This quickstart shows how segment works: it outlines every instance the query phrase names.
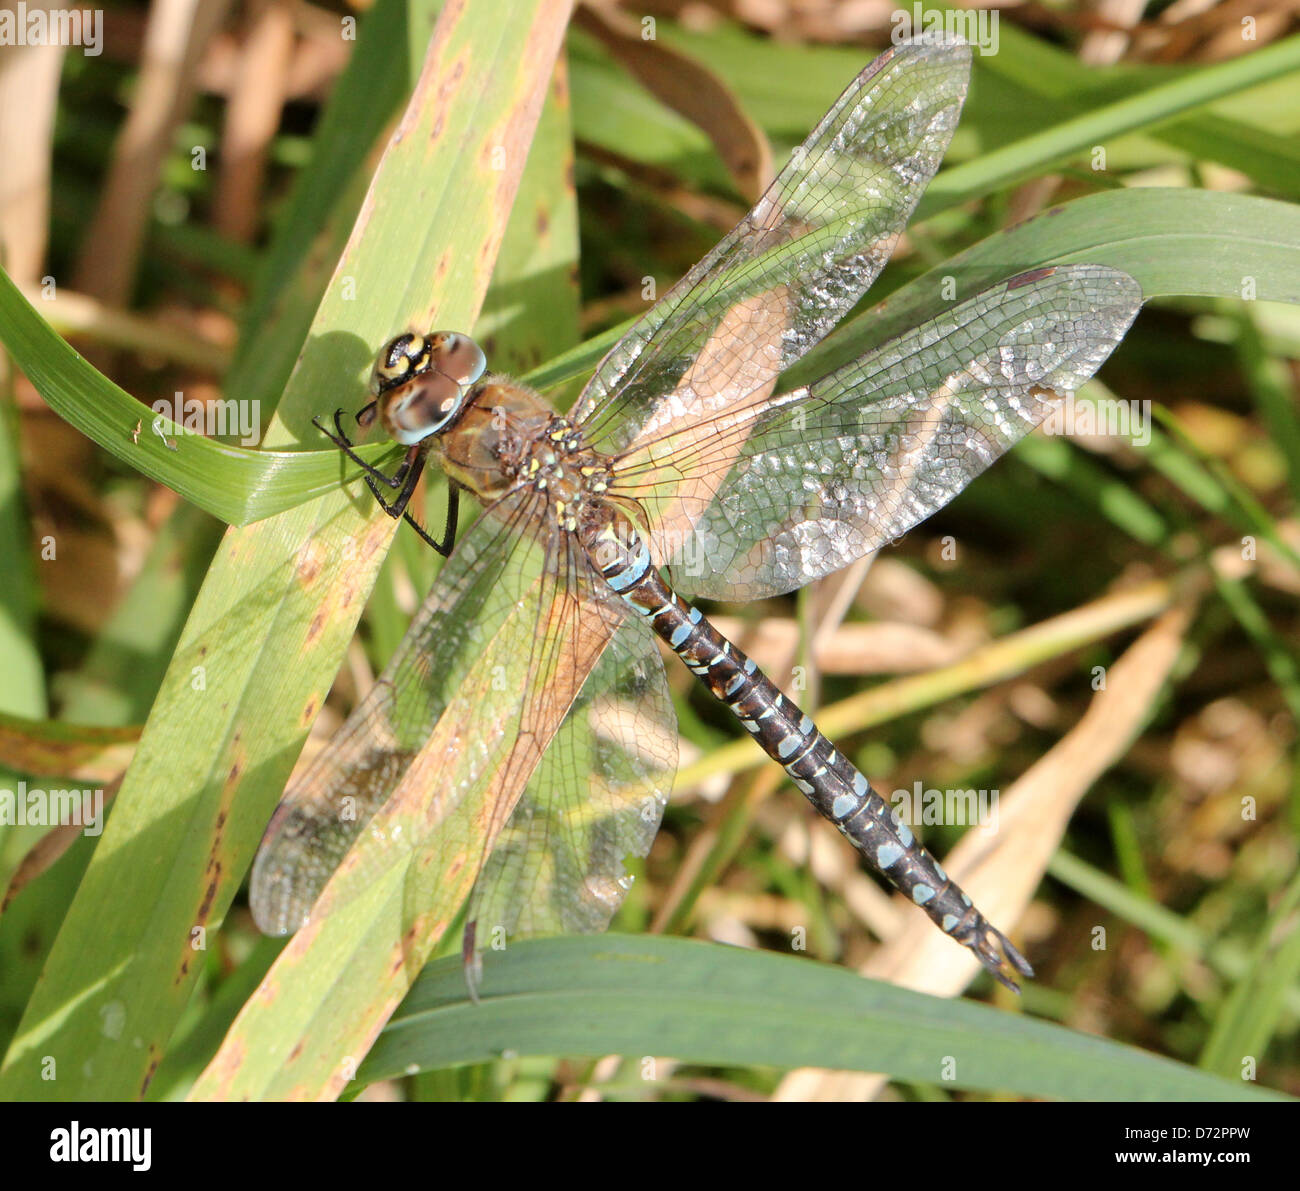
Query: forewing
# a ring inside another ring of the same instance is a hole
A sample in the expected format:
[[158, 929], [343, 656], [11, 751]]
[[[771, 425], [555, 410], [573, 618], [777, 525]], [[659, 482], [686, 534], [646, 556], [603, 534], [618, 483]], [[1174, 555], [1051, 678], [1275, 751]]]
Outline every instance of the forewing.
[[462, 540], [383, 675], [331, 743], [287, 793], [268, 828], [254, 866], [250, 898], [256, 922], [265, 933], [286, 934], [303, 925], [338, 863], [368, 827], [349, 863], [366, 874], [406, 864], [416, 877], [468, 889], [545, 749], [612, 633], [599, 621], [581, 641], [566, 636], [550, 542], [538, 540], [543, 498], [526, 491], [500, 501]]
[[924, 188], [937, 169], [959, 117], [968, 82], [970, 51], [963, 43], [919, 40], [898, 45], [876, 59], [852, 82], [747, 216], [632, 328], [601, 363], [573, 412], [592, 445], [612, 454], [624, 451], [638, 438], [657, 438], [666, 427], [699, 422], [771, 385], [777, 375], [818, 342], [860, 298], [883, 267]]
[[469, 915], [481, 942], [539, 934], [603, 931], [631, 884], [624, 865], [626, 858], [645, 856], [656, 834], [677, 764], [676, 720], [654, 636], [639, 618], [625, 618], [623, 607], [576, 548], [570, 548], [569, 567], [575, 633], [585, 633], [593, 619], [602, 622], [601, 633], [616, 625], [611, 642], [591, 673], [528, 785], [475, 888]]
[[[683, 521], [694, 528], [656, 556], [672, 558], [674, 583], [681, 592], [721, 599], [748, 600], [788, 591], [846, 565], [904, 533], [946, 503], [1092, 375], [1121, 339], [1142, 304], [1141, 288], [1130, 276], [1104, 266], [1079, 265], [1035, 270], [1002, 282], [817, 381], [745, 414], [716, 420], [712, 433], [638, 471], [620, 468], [614, 493], [646, 503], [658, 490], [672, 491], [684, 514], [651, 527], [652, 536], [666, 539], [678, 534]], [[724, 482], [689, 508], [690, 476], [727, 472]]]

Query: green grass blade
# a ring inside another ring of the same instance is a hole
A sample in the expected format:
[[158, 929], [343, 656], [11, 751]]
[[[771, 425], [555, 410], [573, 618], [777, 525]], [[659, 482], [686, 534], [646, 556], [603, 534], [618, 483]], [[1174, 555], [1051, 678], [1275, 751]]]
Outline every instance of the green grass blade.
[[1200, 1058], [1200, 1067], [1233, 1078], [1240, 1077], [1242, 1071], [1257, 1066], [1281, 1025], [1288, 1000], [1295, 1000], [1300, 971], [1300, 876], [1295, 876], [1274, 910], [1250, 957], [1248, 967], [1216, 1017], [1213, 1030]]
[[[347, 1056], [360, 1056], [418, 970], [418, 953], [430, 940], [402, 938], [410, 921], [405, 866], [392, 866], [392, 849], [381, 848], [389, 861], [389, 871], [372, 881], [356, 900], [347, 900], [339, 916], [327, 915], [283, 953], [230, 1032], [222, 1048], [191, 1093], [193, 1098], [255, 1097], [276, 1098], [329, 1097], [342, 1085]], [[576, 333], [576, 305], [571, 266], [577, 248], [572, 193], [563, 183], [572, 147], [564, 94], [552, 88], [550, 110], [544, 113], [503, 242], [512, 254], [496, 277], [497, 289], [476, 328], [508, 357], [532, 359]], [[537, 99], [546, 92], [549, 76], [540, 73], [560, 39], [555, 5], [539, 5], [532, 16], [531, 40], [527, 21], [516, 21], [510, 35], [513, 56], [527, 60], [529, 73], [514, 72], [513, 85], [534, 87]], [[525, 295], [549, 308], [548, 319], [520, 321], [521, 300]], [[424, 170], [438, 171], [433, 161], [414, 170], [413, 185], [429, 186]], [[450, 120], [444, 106], [437, 118]], [[428, 912], [432, 899], [419, 908]]]
[[[987, 238], [891, 293], [886, 304], [850, 319], [782, 379], [782, 388], [792, 387], [848, 361], [982, 288], [1017, 272], [1057, 263], [1106, 263], [1137, 278], [1147, 299], [1186, 294], [1300, 303], [1300, 206], [1256, 197], [1209, 192], [1154, 188], [1107, 192], [1082, 198]], [[533, 385], [545, 389], [589, 372], [630, 324], [622, 324], [545, 364], [525, 378]]]
[[269, 414], [278, 401], [365, 195], [383, 130], [396, 116], [419, 74], [425, 45], [441, 4], [440, 0], [380, 0], [359, 20], [356, 46], [321, 115], [313, 139], [311, 158], [298, 175], [277, 224], [271, 245], [260, 262], [255, 288], [242, 315], [239, 349], [225, 381], [226, 393], [261, 402]]
[[873, 1072], [949, 1088], [996, 1090], [1071, 1100], [1179, 1101], [1280, 1099], [1270, 1094], [1114, 1043], [970, 1002], [954, 1002], [863, 979], [850, 971], [812, 961], [685, 940], [614, 935], [523, 942], [486, 958], [480, 1005], [471, 1004], [455, 957], [429, 965], [383, 1033], [357, 1076], [363, 1082], [422, 1070], [516, 1055], [658, 1055], [706, 1065], [814, 1066]]
[[1257, 51], [1156, 85], [1144, 91], [1071, 118], [938, 175], [919, 204], [915, 216], [917, 220], [990, 191], [1016, 183], [1085, 154], [1094, 147], [1136, 130], [1149, 130], [1163, 122], [1273, 78], [1285, 77], [1300, 70], [1300, 37], [1294, 37]]
[[0, 339], [51, 408], [79, 431], [140, 473], [173, 489], [183, 497], [230, 524], [242, 524], [280, 512], [338, 488], [339, 470], [335, 451], [277, 452], [246, 449], [185, 431], [165, 415], [155, 415], [83, 359], [25, 299], [6, 274], [0, 271]]
[[[17, 1099], [130, 1099], [142, 1095], [193, 988], [206, 933], [224, 915], [351, 634], [393, 526], [365, 501], [337, 490], [337, 459], [331, 496], [241, 532], [228, 534], [193, 608], [110, 821], [0, 1072], [0, 1096]], [[294, 429], [272, 424], [272, 440], [304, 433], [325, 392], [341, 404], [358, 404], [371, 346], [409, 320], [469, 326], [482, 299], [541, 100], [528, 92], [549, 80], [558, 5], [520, 3], [506, 20], [497, 9], [450, 13], [406, 130], [382, 162], [367, 209], [330, 287], [282, 406]], [[454, 96], [435, 94], [457, 61], [474, 63], [459, 72]], [[506, 148], [505, 169], [491, 169], [493, 148]], [[53, 1055], [58, 1079], [44, 1077], [41, 1063]]]

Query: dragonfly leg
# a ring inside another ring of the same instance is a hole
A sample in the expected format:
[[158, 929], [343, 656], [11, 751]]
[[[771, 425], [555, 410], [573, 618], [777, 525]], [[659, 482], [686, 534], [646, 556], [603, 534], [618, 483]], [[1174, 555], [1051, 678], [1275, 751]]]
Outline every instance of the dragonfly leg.
[[442, 541], [433, 538], [419, 521], [406, 510], [424, 468], [424, 456], [420, 444], [412, 446], [399, 472], [405, 472], [403, 489], [392, 502], [388, 501], [369, 475], [364, 478], [375, 499], [387, 514], [395, 519], [401, 516], [414, 529], [421, 539], [443, 557], [449, 556], [454, 545], [458, 522], [459, 498], [459, 486], [449, 481], [448, 490], [447, 517]]
[[[406, 458], [391, 478], [381, 473], [377, 477], [366, 473], [363, 478], [378, 503], [389, 516], [395, 519], [403, 516], [423, 471], [424, 461], [421, 447], [417, 444], [409, 448]], [[376, 483], [377, 479], [387, 482], [391, 480], [398, 481], [393, 487], [400, 485], [401, 491], [391, 501], [381, 492]]]
[[449, 480], [446, 517], [442, 542], [435, 542], [422, 527], [415, 523], [408, 517], [408, 522], [412, 523], [423, 539], [437, 552], [445, 557], [449, 556], [454, 545], [458, 526], [459, 498], [460, 487]]
[[[453, 547], [457, 530], [459, 490], [454, 484], [449, 485], [447, 518], [442, 541], [434, 539], [406, 508], [423, 471], [424, 453], [420, 444], [412, 445], [402, 463], [391, 476], [366, 462], [355, 451], [353, 443], [340, 424], [344, 410], [338, 409], [334, 414], [335, 432], [331, 431], [316, 418], [312, 421], [348, 458], [362, 468], [366, 484], [380, 506], [391, 518], [403, 517], [423, 540], [443, 557], [449, 556]], [[391, 489], [401, 489], [391, 502], [378, 487], [379, 482]], [[366, 416], [373, 403], [358, 415], [358, 422], [365, 425], [374, 419]]]
[[446, 519], [442, 541], [436, 540], [405, 508], [423, 466], [422, 462], [411, 474], [411, 481], [390, 507], [372, 484], [371, 490], [382, 507], [394, 518], [401, 514], [422, 540], [443, 557], [448, 557], [454, 546], [458, 523], [459, 495], [459, 486], [449, 481]]
[[408, 473], [413, 463], [413, 456], [419, 452], [409, 451], [406, 458], [394, 474], [390, 475], [368, 463], [355, 452], [355, 445], [342, 429], [341, 420], [344, 411], [340, 409], [335, 412], [334, 419], [336, 432], [331, 431], [313, 416], [312, 423], [327, 437], [353, 462], [363, 470], [369, 480], [377, 480], [394, 490], [401, 488], [408, 478]]

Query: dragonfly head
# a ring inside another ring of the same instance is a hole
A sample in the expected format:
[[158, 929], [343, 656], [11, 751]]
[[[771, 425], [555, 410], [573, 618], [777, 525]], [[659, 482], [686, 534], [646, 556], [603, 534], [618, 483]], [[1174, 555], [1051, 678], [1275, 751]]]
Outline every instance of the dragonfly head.
[[486, 355], [470, 337], [456, 332], [436, 332], [426, 335], [409, 331], [388, 341], [379, 354], [371, 374], [370, 393], [377, 399], [371, 409], [380, 415], [389, 434], [404, 445], [411, 445], [450, 429], [463, 411], [471, 388], [485, 372]]

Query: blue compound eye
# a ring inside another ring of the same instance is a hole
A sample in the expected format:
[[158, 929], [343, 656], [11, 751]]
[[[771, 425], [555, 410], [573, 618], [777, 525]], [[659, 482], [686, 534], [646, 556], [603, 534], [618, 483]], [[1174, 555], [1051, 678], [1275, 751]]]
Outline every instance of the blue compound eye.
[[464, 406], [469, 386], [462, 386], [438, 370], [426, 370], [405, 384], [389, 390], [382, 398], [384, 424], [392, 437], [403, 444], [410, 445], [449, 429], [457, 420]]
[[435, 332], [428, 338], [432, 367], [462, 386], [473, 384], [480, 379], [486, 368], [486, 358], [481, 348], [469, 336], [456, 332]]

